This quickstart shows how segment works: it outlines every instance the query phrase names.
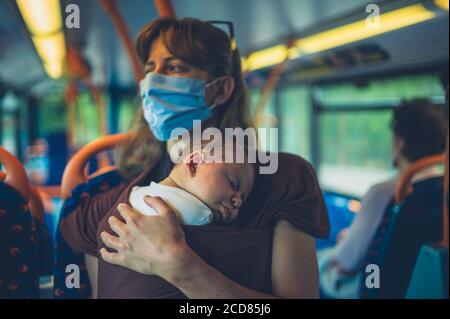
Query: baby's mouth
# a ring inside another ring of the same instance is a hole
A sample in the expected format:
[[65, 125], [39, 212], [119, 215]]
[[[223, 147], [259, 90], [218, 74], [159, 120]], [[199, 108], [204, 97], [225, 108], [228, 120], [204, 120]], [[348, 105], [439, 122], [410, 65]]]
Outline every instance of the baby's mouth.
[[214, 216], [214, 220], [219, 223], [225, 223], [230, 219], [231, 215], [231, 213], [229, 209], [224, 205], [220, 203], [218, 203], [218, 205], [216, 209], [212, 209]]
[[222, 204], [221, 203], [222, 208], [221, 213], [222, 220], [225, 222], [229, 221], [232, 215], [230, 209], [226, 206]]

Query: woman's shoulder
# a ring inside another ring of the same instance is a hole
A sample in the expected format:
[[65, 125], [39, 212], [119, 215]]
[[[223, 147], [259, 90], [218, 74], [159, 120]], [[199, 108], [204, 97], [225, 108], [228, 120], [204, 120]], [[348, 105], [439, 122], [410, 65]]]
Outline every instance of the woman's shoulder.
[[243, 208], [243, 214], [239, 216], [237, 225], [250, 228], [271, 228], [279, 221], [284, 220], [289, 222], [298, 229], [315, 237], [324, 238], [328, 236], [329, 228], [329, 222], [321, 190], [313, 166], [306, 160], [296, 155], [284, 153], [277, 153], [277, 159], [278, 167], [274, 173], [265, 175], [257, 172], [255, 179], [254, 188], [250, 196], [248, 201]]
[[286, 153], [280, 153], [278, 154], [279, 158], [279, 161], [281, 170], [283, 171], [283, 167], [286, 171], [289, 171], [289, 167], [300, 169], [305, 169], [309, 171], [314, 171], [312, 164], [302, 157], [301, 157], [297, 155]]
[[[259, 163], [258, 167], [259, 169], [258, 175], [262, 176], [266, 179], [272, 180], [270, 181], [276, 184], [278, 183], [285, 184], [286, 181], [298, 182], [307, 180], [309, 182], [314, 181], [314, 185], [316, 178], [316, 173], [314, 168], [310, 162], [303, 158], [297, 155], [286, 153], [273, 153], [271, 159], [272, 163], [269, 164], [272, 165], [276, 165], [276, 167], [271, 174], [263, 174], [261, 168], [267, 165]], [[277, 162], [274, 164], [273, 161]]]

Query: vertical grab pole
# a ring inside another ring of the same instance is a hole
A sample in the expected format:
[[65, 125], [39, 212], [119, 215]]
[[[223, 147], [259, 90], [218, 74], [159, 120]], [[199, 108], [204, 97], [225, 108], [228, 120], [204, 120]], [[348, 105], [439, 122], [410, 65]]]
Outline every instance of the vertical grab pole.
[[[449, 141], [449, 132], [447, 127], [447, 142], [445, 156], [446, 157], [445, 164], [444, 192], [443, 197], [444, 202], [443, 203], [443, 239], [441, 245], [447, 248], [449, 247], [449, 209], [448, 205], [449, 195]], [[447, 106], [448, 108], [449, 102], [449, 87], [447, 82], [447, 86], [445, 94], [446, 98]]]
[[443, 200], [444, 198], [443, 227], [443, 237], [442, 246], [447, 247], [448, 249], [449, 243], [449, 219], [448, 202], [449, 180], [449, 137], [447, 138], [446, 159], [445, 168], [444, 192]]
[[262, 123], [263, 118], [263, 114], [273, 92], [277, 86], [284, 72], [286, 65], [289, 60], [290, 54], [290, 50], [293, 46], [294, 42], [290, 40], [286, 47], [286, 55], [283, 61], [274, 67], [264, 85], [261, 96], [259, 100], [256, 105], [256, 108], [254, 124], [257, 129]]
[[155, 0], [155, 6], [158, 12], [159, 16], [159, 17], [163, 18], [170, 17], [176, 17], [174, 7], [171, 0]]
[[100, 3], [103, 9], [108, 13], [117, 32], [125, 48], [133, 68], [135, 79], [137, 86], [141, 80], [144, 76], [144, 74], [139, 60], [134, 49], [133, 41], [130, 35], [127, 27], [117, 7], [117, 4], [115, 0], [100, 0]]

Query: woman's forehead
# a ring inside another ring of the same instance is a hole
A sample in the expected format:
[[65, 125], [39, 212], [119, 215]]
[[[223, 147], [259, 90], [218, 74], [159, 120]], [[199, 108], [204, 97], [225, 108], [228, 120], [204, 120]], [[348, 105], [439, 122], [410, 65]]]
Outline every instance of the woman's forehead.
[[157, 58], [175, 58], [172, 53], [168, 50], [164, 43], [162, 36], [159, 36], [151, 45], [149, 52], [148, 61], [148, 62], [153, 60]]

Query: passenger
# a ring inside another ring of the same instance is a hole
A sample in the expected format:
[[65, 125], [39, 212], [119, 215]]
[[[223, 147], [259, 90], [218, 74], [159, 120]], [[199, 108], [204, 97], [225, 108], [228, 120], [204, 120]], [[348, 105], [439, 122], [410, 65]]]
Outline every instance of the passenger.
[[[338, 236], [338, 243], [333, 249], [324, 251], [319, 254], [319, 258], [321, 266], [321, 287], [326, 297], [341, 298], [358, 298], [359, 282], [358, 275], [362, 269], [365, 258], [372, 240], [380, 224], [386, 210], [393, 201], [398, 177], [413, 163], [421, 159], [433, 155], [440, 154], [445, 151], [448, 126], [448, 117], [444, 108], [433, 105], [428, 100], [413, 100], [403, 105], [394, 111], [392, 124], [394, 167], [398, 170], [397, 177], [383, 183], [373, 186], [363, 198], [361, 208], [350, 228]], [[443, 171], [436, 166], [418, 172], [412, 182], [416, 183], [439, 176], [443, 176]]]
[[[315, 238], [327, 238], [329, 233], [329, 222], [321, 191], [313, 168], [305, 160], [292, 155], [278, 154], [278, 169], [273, 175], [261, 175], [257, 169], [262, 163], [256, 163], [253, 189], [247, 201], [234, 221], [224, 227], [200, 226], [181, 227], [171, 208], [158, 197], [146, 201], [160, 215], [144, 216], [133, 211], [128, 204], [131, 191], [136, 186], [148, 186], [152, 181], [158, 182], [167, 178], [173, 166], [168, 154], [173, 142], [167, 142], [175, 120], [179, 127], [192, 130], [194, 120], [201, 120], [202, 128], [237, 128], [250, 129], [248, 91], [243, 80], [240, 55], [225, 32], [208, 23], [192, 19], [159, 19], [145, 26], [138, 37], [137, 52], [146, 67], [147, 76], [158, 80], [158, 90], [151, 86], [138, 119], [129, 139], [122, 146], [119, 168], [125, 182], [108, 192], [90, 199], [85, 199], [71, 215], [61, 220], [60, 232], [74, 251], [98, 257], [98, 297], [103, 298], [261, 298], [265, 297], [300, 298], [316, 298], [319, 294], [319, 282]], [[233, 196], [242, 198], [244, 189], [234, 186]], [[197, 106], [186, 111], [187, 103], [179, 103], [183, 98]], [[146, 100], [148, 95], [153, 99], [149, 104]]]

